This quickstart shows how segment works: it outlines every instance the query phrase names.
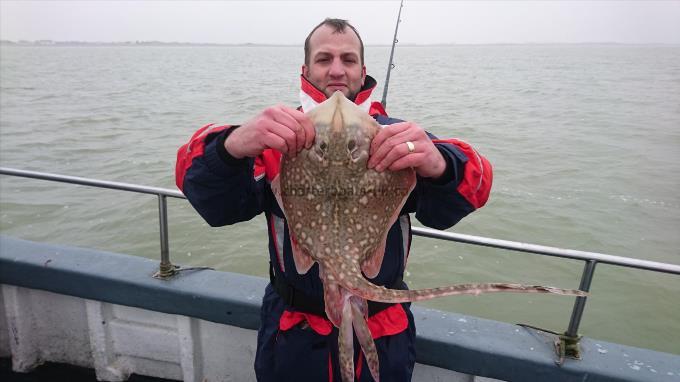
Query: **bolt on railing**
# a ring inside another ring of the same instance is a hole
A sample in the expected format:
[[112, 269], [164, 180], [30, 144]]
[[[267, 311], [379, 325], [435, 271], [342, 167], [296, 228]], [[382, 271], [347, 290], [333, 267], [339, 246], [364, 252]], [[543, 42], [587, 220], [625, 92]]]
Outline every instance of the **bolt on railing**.
[[[573, 250], [505, 240], [455, 233], [420, 227], [413, 227], [411, 231], [414, 235], [456, 242], [549, 256], [580, 260], [585, 262], [583, 273], [581, 277], [579, 289], [588, 292], [594, 275], [595, 266], [599, 263], [680, 275], [680, 265], [624, 257], [592, 252]], [[190, 267], [183, 268], [172, 264], [170, 260], [168, 229], [167, 204], [167, 197], [186, 199], [181, 192], [168, 189], [132, 184], [39, 172], [0, 167], [0, 174], [53, 181], [156, 195], [158, 199], [161, 257], [159, 270], [154, 277], [167, 278], [182, 270], [195, 269], [204, 269], [209, 267]], [[562, 336], [562, 348], [572, 349], [573, 353], [567, 351], [566, 355], [578, 358], [578, 331], [588, 297], [578, 296], [575, 301], [567, 331]]]

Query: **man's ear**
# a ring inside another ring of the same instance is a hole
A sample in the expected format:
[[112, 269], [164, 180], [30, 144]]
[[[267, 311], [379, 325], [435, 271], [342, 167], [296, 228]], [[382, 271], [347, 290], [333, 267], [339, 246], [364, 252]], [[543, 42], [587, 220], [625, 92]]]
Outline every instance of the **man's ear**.
[[[308, 77], [308, 73], [309, 69], [308, 69], [307, 65], [303, 64], [301, 68], [301, 73], [304, 77]], [[364, 72], [365, 74], [365, 69]]]
[[364, 64], [362, 67], [362, 80], [361, 85], [363, 86], [365, 82], [366, 76], [366, 67]]

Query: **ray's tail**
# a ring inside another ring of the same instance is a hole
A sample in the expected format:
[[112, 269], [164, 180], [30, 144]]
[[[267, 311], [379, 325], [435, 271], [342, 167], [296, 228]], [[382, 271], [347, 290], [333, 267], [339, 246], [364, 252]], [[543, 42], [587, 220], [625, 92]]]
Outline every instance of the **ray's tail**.
[[367, 280], [359, 274], [350, 275], [346, 273], [346, 277], [340, 283], [354, 294], [368, 300], [387, 303], [395, 303], [410, 302], [428, 300], [433, 298], [456, 295], [478, 295], [484, 293], [498, 293], [502, 292], [521, 293], [550, 293], [559, 295], [574, 296], [586, 296], [589, 294], [581, 290], [557, 288], [548, 286], [515, 284], [513, 283], [480, 283], [458, 284], [450, 286], [413, 290], [400, 290], [388, 289], [384, 287], [375, 285]]

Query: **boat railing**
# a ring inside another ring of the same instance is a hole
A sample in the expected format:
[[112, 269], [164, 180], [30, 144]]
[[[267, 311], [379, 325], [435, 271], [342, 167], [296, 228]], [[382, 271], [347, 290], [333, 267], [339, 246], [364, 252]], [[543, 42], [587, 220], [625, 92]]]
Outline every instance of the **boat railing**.
[[[634, 268], [658, 272], [680, 275], [680, 265], [625, 257], [593, 252], [568, 249], [497, 239], [450, 232], [420, 227], [412, 227], [412, 233], [419, 236], [475, 245], [563, 258], [579, 260], [585, 262], [579, 285], [579, 289], [589, 293], [596, 265], [600, 263], [630, 268]], [[171, 277], [177, 273], [181, 268], [171, 263], [170, 258], [168, 228], [167, 197], [186, 199], [181, 192], [174, 190], [127, 183], [108, 181], [49, 173], [0, 167], [0, 174], [20, 177], [37, 179], [131, 192], [156, 195], [158, 199], [158, 204], [161, 258], [158, 273], [154, 276], [163, 279]], [[585, 307], [587, 296], [577, 296], [575, 301], [567, 331], [561, 335], [561, 353], [565, 355], [578, 358], [578, 331]]]

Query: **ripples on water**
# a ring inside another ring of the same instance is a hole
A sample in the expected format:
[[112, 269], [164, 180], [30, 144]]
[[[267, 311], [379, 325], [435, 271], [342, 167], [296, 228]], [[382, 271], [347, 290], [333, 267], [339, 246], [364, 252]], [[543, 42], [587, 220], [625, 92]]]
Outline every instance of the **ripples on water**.
[[[669, 262], [679, 264], [680, 197], [680, 46], [515, 45], [505, 46], [398, 47], [387, 106], [395, 117], [416, 121], [440, 137], [455, 136], [471, 142], [492, 161], [496, 175], [490, 203], [452, 229], [457, 232]], [[4, 166], [172, 188], [176, 149], [205, 123], [242, 123], [266, 106], [280, 103], [296, 107], [302, 49], [285, 47], [216, 48], [160, 47], [1, 47], [0, 60], [0, 164]], [[5, 177], [0, 178], [0, 233], [34, 240], [75, 245], [158, 258], [157, 203], [155, 197]], [[680, 309], [674, 301], [680, 290], [678, 277], [599, 265], [581, 329], [585, 335], [680, 354]], [[415, 238], [406, 278], [412, 286], [421, 287], [469, 281], [518, 281], [577, 287], [581, 263]], [[209, 265], [220, 269], [266, 276], [267, 263], [264, 222], [261, 217], [235, 227], [209, 228], [185, 201], [169, 200], [171, 251], [175, 263]], [[527, 295], [498, 295], [447, 298], [425, 303], [430, 306], [512, 322], [525, 322], [558, 330], [566, 329], [572, 302], [569, 298]], [[386, 47], [367, 47], [367, 71], [382, 82], [389, 53]]]

